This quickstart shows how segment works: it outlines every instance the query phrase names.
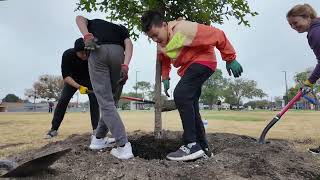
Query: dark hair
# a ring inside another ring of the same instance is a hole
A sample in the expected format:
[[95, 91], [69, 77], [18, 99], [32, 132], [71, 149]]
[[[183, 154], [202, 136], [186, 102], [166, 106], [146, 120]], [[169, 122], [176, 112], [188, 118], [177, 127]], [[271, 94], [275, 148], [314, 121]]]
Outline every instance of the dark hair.
[[145, 12], [144, 13], [141, 18], [141, 24], [142, 30], [143, 32], [147, 32], [151, 29], [153, 25], [160, 27], [164, 21], [164, 17], [160, 12], [152, 10], [150, 10]]
[[296, 16], [300, 16], [304, 18], [308, 18], [315, 19], [317, 16], [317, 14], [315, 10], [308, 4], [304, 4], [302, 5], [301, 4], [294, 6], [287, 14], [286, 16], [287, 18]]
[[76, 52], [80, 51], [84, 51], [85, 44], [84, 43], [83, 38], [78, 38], [74, 43], [74, 49]]

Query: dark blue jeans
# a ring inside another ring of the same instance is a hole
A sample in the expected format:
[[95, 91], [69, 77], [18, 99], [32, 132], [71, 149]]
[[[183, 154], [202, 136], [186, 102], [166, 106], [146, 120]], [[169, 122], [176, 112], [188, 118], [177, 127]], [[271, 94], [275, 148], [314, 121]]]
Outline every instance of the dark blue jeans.
[[184, 131], [183, 135], [184, 143], [187, 144], [193, 142], [201, 143], [200, 144], [203, 149], [208, 147], [208, 143], [206, 138], [204, 126], [199, 111], [199, 99], [201, 94], [201, 90], [203, 83], [214, 73], [209, 67], [199, 64], [195, 63], [190, 65], [178, 83], [174, 91], [174, 100], [178, 109], [181, 118]]

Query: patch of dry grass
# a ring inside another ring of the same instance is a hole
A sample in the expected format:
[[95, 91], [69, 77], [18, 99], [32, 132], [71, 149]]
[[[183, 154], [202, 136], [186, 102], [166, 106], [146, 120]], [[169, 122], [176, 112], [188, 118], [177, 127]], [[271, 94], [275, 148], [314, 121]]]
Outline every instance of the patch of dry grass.
[[[33, 148], [38, 148], [50, 142], [64, 139], [72, 134], [81, 134], [91, 132], [90, 113], [67, 113], [63, 122], [59, 130], [59, 137], [52, 140], [45, 140], [43, 138], [51, 125], [52, 114], [44, 113], [0, 113], [0, 160], [6, 156]], [[289, 111], [269, 132], [266, 138], [274, 138], [292, 140], [300, 151], [305, 151], [307, 147], [312, 146], [320, 145], [320, 136], [319, 132], [320, 124], [320, 112], [302, 111]], [[208, 120], [209, 127], [207, 128], [207, 132], [223, 132], [247, 135], [258, 138], [263, 129], [266, 125], [274, 116], [278, 112], [264, 111], [238, 112], [228, 111], [202, 111], [202, 117]], [[150, 132], [154, 127], [154, 112], [150, 111], [119, 111], [128, 132], [139, 130]], [[182, 130], [181, 121], [177, 111], [167, 112], [162, 114], [163, 120], [163, 128], [170, 130]]]

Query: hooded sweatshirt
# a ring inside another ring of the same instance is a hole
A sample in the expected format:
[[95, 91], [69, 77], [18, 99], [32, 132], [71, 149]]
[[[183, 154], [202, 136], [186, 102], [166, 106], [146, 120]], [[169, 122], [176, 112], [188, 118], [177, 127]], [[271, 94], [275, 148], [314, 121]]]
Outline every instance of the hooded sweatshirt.
[[315, 68], [311, 75], [310, 74], [309, 80], [312, 84], [316, 83], [316, 82], [320, 77], [320, 18], [317, 18], [311, 25], [309, 29], [307, 37], [308, 41], [308, 42], [316, 57], [318, 61], [318, 63]]
[[171, 68], [171, 64], [178, 69], [178, 75], [183, 77], [184, 73], [191, 64], [196, 63], [202, 64], [207, 66], [213, 70], [216, 68], [217, 62], [216, 57], [214, 51], [214, 46], [220, 51], [222, 59], [225, 61], [230, 62], [236, 59], [236, 54], [234, 49], [223, 31], [213, 27], [184, 20], [178, 21], [172, 21], [168, 22], [168, 34], [169, 38], [168, 43], [164, 45], [158, 44], [158, 57], [162, 64], [162, 79], [169, 79], [169, 73]]

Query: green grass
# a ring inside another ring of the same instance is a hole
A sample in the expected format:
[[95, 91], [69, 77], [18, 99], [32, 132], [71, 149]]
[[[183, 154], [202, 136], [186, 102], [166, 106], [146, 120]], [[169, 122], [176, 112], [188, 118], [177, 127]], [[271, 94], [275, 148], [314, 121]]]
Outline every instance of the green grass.
[[203, 118], [209, 120], [220, 120], [237, 121], [264, 121], [267, 120], [263, 117], [256, 117], [244, 115], [236, 115], [224, 114], [226, 115], [220, 114], [211, 114], [209, 115], [204, 115]]

